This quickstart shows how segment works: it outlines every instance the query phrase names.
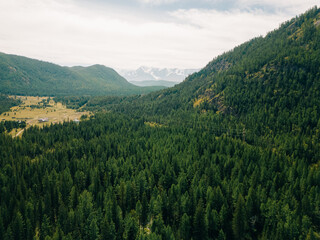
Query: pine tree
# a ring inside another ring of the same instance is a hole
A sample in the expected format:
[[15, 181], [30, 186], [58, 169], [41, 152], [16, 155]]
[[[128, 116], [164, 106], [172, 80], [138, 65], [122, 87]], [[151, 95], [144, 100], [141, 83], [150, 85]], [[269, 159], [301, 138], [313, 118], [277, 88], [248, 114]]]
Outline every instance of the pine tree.
[[168, 227], [165, 227], [164, 231], [164, 235], [163, 239], [170, 240], [175, 240], [175, 238], [172, 230], [170, 226], [166, 226]]
[[2, 215], [1, 214], [1, 209], [0, 212], [0, 236], [4, 236], [5, 235], [5, 231], [3, 223]]
[[244, 239], [246, 231], [247, 224], [246, 215], [245, 202], [241, 194], [239, 194], [237, 202], [235, 208], [235, 210], [232, 222], [232, 228], [235, 239], [240, 239], [238, 240]]
[[140, 226], [142, 223], [142, 205], [139, 199], [138, 202], [136, 204], [136, 209], [135, 207], [136, 211], [136, 212], [138, 216]]
[[191, 237], [191, 223], [190, 218], [185, 212], [181, 218], [180, 231], [180, 238], [184, 240], [189, 240]]
[[142, 205], [141, 218], [141, 222], [144, 227], [147, 223], [148, 219], [148, 214], [149, 210], [147, 197], [145, 191], [142, 196]]
[[[99, 229], [97, 224], [97, 220], [95, 216], [91, 217], [90, 223], [87, 233], [87, 239], [90, 240], [98, 240], [99, 238]], [[89, 222], [88, 223], [89, 225]]]
[[216, 210], [211, 208], [210, 204], [209, 204], [206, 209], [206, 224], [208, 228], [208, 237], [212, 239], [213, 239], [217, 236], [218, 230], [219, 218], [218, 214]]
[[100, 226], [101, 232], [101, 237], [102, 239], [111, 240], [115, 240], [116, 238], [116, 232], [115, 225], [111, 219], [106, 216], [105, 216]]
[[138, 232], [139, 228], [136, 223], [134, 218], [130, 215], [126, 218], [125, 226], [124, 239], [131, 240], [135, 240]]
[[217, 240], [226, 240], [226, 236], [222, 229], [220, 229], [219, 234]]
[[9, 225], [7, 229], [6, 233], [4, 237], [4, 240], [15, 240], [14, 235], [12, 231], [12, 229], [10, 225]]
[[157, 215], [153, 221], [151, 228], [151, 231], [156, 234], [159, 235], [163, 236], [164, 235], [164, 231], [165, 225], [161, 215], [160, 213], [159, 215]]
[[40, 238], [41, 240], [45, 239], [46, 236], [50, 236], [51, 234], [51, 226], [49, 217], [45, 214], [43, 217], [43, 219], [41, 225]]
[[12, 226], [13, 226], [13, 231], [15, 240], [21, 240], [25, 239], [25, 228], [23, 218], [20, 212], [17, 212], [15, 219]]
[[205, 221], [205, 217], [202, 200], [199, 200], [198, 204], [197, 205], [194, 217], [193, 226], [193, 235], [194, 239], [199, 240], [201, 240], [206, 239], [207, 235], [207, 229]]

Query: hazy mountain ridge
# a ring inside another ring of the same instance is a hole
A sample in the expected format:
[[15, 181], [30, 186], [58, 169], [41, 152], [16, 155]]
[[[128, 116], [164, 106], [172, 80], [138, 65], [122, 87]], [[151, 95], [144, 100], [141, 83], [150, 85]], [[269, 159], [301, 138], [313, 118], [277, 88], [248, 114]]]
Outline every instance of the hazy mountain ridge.
[[130, 81], [130, 83], [134, 84], [134, 85], [143, 87], [148, 86], [157, 86], [172, 87], [176, 85], [177, 84], [179, 84], [179, 82], [168, 81], [162, 80], [145, 80], [143, 81]]
[[159, 88], [144, 88], [138, 87], [130, 83], [113, 69], [100, 65], [95, 65], [87, 67], [64, 67], [51, 63], [32, 59], [25, 57], [0, 53], [0, 92], [7, 94], [36, 95], [53, 95], [57, 96], [70, 95], [118, 95], [139, 94], [146, 93]]

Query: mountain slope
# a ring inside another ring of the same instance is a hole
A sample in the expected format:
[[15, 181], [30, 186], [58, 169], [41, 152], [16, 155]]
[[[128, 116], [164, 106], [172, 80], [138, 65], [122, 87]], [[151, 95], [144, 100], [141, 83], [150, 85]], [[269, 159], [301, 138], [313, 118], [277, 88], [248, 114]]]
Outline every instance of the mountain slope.
[[119, 75], [116, 71], [111, 68], [106, 67], [102, 65], [92, 65], [94, 66], [85, 67], [75, 66], [77, 67], [72, 67], [69, 69], [80, 75], [86, 78], [90, 78], [98, 84], [100, 83], [104, 83], [112, 85], [112, 84], [116, 85], [120, 87], [124, 87], [128, 86], [128, 84], [127, 80]]
[[303, 15], [285, 23], [277, 30], [271, 32], [265, 37], [256, 38], [216, 58], [200, 71], [190, 76], [182, 83], [172, 88], [153, 93], [135, 100], [134, 106], [139, 103], [144, 105], [144, 110], [150, 109], [150, 111], [166, 115], [180, 109], [198, 109], [223, 113], [229, 113], [234, 116], [248, 116], [248, 114], [254, 114], [261, 110], [266, 111], [276, 104], [278, 110], [289, 111], [310, 107], [318, 108], [320, 104], [318, 96], [319, 87], [320, 41], [319, 9], [315, 8]]
[[19, 56], [11, 55], [0, 53], [0, 92], [8, 94], [39, 95], [114, 95], [139, 94], [149, 92], [155, 88], [140, 88], [129, 83], [122, 77], [112, 69], [104, 66], [98, 65], [87, 67], [62, 67], [58, 65], [50, 63]]
[[248, 143], [283, 151], [310, 163], [317, 163], [320, 158], [320, 139], [320, 97], [320, 10], [315, 7], [304, 14], [282, 24], [280, 28], [271, 32], [265, 36], [253, 39], [216, 58], [200, 71], [190, 76], [183, 82], [171, 88], [148, 94], [140, 97], [121, 99], [117, 101], [113, 99], [99, 100], [99, 105], [103, 104], [107, 109], [111, 109], [135, 116], [143, 116], [149, 120], [172, 124], [187, 124], [193, 126], [194, 122], [203, 121], [201, 125], [219, 130], [219, 132], [235, 130], [239, 136], [245, 128], [245, 136]]

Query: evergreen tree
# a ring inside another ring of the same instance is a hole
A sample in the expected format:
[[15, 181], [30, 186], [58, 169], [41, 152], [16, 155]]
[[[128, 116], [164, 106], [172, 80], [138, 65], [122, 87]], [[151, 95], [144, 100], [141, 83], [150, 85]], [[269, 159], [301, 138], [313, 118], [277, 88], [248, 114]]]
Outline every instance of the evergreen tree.
[[51, 236], [51, 226], [49, 217], [46, 215], [44, 215], [42, 220], [40, 234], [40, 238], [41, 240], [45, 239], [46, 236]]
[[90, 224], [89, 221], [88, 220], [89, 228], [87, 230], [87, 239], [90, 240], [98, 240], [99, 238], [99, 229], [97, 223], [96, 217], [91, 217], [90, 220]]
[[17, 212], [17, 213], [12, 226], [13, 226], [14, 239], [16, 240], [20, 240], [25, 239], [25, 228], [23, 218], [20, 212]]
[[226, 240], [226, 236], [222, 229], [220, 229], [219, 234], [217, 240]]
[[193, 238], [201, 240], [206, 239], [207, 235], [206, 237], [207, 227], [205, 221], [205, 217], [202, 200], [199, 200], [195, 212], [193, 224]]
[[185, 212], [181, 218], [180, 231], [180, 238], [186, 240], [187, 240], [191, 239], [191, 223], [190, 218]]
[[144, 227], [147, 223], [148, 219], [148, 214], [149, 210], [147, 197], [145, 191], [142, 196], [142, 201], [141, 218], [141, 222]]
[[129, 215], [126, 219], [125, 226], [124, 239], [131, 240], [135, 240], [138, 233], [139, 228], [136, 223], [133, 217]]
[[115, 225], [111, 219], [108, 219], [108, 218], [106, 215], [103, 220], [101, 226], [100, 224], [101, 233], [101, 237], [102, 239], [111, 240], [115, 240], [116, 238], [116, 232]]
[[235, 239], [244, 239], [246, 234], [247, 222], [246, 215], [245, 202], [241, 194], [239, 194], [235, 207], [234, 215], [232, 221], [232, 228]]

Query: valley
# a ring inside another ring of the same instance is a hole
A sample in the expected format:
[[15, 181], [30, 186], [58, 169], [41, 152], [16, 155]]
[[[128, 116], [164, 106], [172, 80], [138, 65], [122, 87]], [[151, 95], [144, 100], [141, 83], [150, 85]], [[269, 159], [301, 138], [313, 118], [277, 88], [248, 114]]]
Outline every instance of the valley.
[[[52, 99], [48, 97], [21, 96], [20, 96], [10, 96], [10, 98], [15, 99], [21, 100], [22, 102], [19, 106], [15, 106], [10, 109], [10, 111], [5, 112], [0, 115], [1, 121], [26, 121], [26, 127], [37, 126], [39, 127], [48, 126], [52, 124], [67, 122], [72, 121], [79, 121], [83, 115], [88, 117], [92, 114], [89, 112], [80, 112], [72, 109], [68, 109], [66, 106], [59, 102], [56, 102]], [[21, 135], [23, 131], [22, 129], [12, 130], [11, 135], [16, 136]]]

